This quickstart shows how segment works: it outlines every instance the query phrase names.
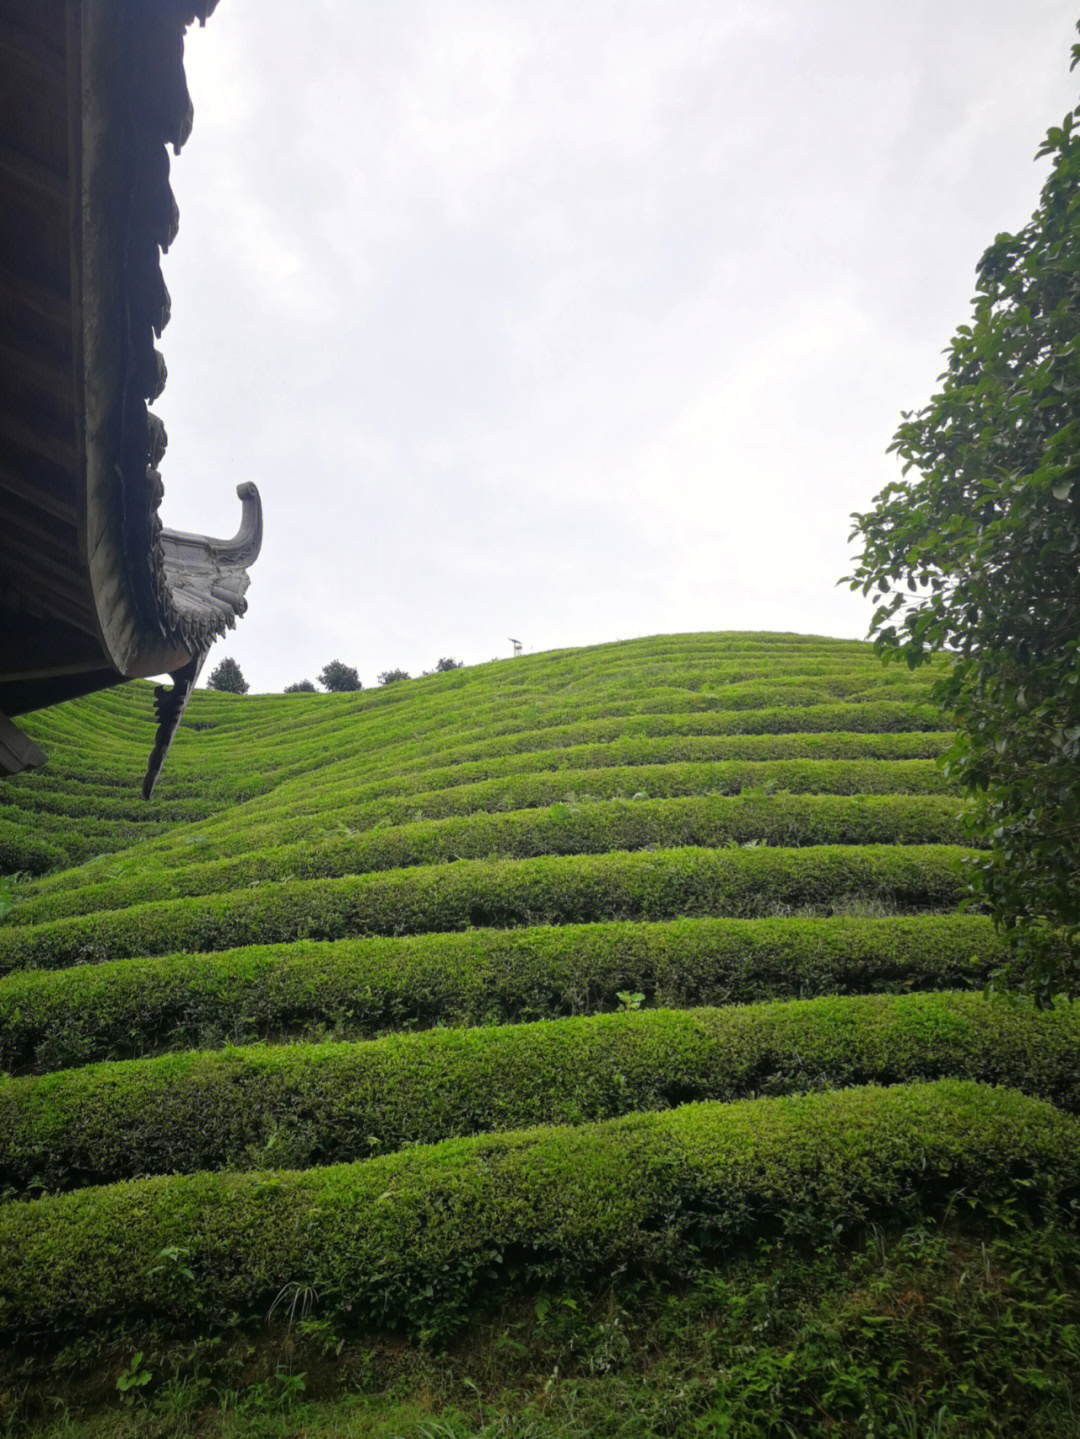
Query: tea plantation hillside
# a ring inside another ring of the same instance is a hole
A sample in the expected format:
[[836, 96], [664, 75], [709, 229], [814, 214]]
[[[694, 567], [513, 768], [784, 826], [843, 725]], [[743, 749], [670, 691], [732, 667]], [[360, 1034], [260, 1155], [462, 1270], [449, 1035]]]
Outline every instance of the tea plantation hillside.
[[47, 769], [3, 782], [0, 825], [0, 1070], [0, 1406], [10, 1434], [407, 1436], [1080, 1434], [1080, 1014], [1066, 1003], [1044, 1012], [982, 992], [1004, 951], [987, 918], [963, 908], [964, 806], [936, 761], [950, 742], [924, 676], [882, 667], [865, 644], [784, 634], [692, 634], [530, 656], [345, 695], [195, 695], [151, 805], [137, 791], [154, 730], [149, 684], [81, 700], [21, 721], [51, 756]]

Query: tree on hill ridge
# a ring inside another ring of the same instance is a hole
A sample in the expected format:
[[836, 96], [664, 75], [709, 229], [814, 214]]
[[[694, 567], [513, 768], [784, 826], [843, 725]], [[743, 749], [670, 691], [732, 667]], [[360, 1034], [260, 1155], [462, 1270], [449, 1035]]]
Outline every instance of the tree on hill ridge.
[[363, 688], [356, 669], [336, 659], [328, 663], [317, 677], [328, 692], [354, 692]]
[[242, 674], [239, 664], [229, 656], [222, 659], [212, 672], [208, 680], [208, 687], [214, 690], [238, 694], [248, 693], [249, 686]]

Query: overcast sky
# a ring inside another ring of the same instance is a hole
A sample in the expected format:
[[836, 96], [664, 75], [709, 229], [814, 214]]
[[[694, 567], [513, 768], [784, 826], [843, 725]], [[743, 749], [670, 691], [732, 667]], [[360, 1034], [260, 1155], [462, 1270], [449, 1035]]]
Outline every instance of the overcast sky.
[[977, 259], [999, 230], [1020, 228], [1036, 206], [1043, 169], [1032, 162], [1043, 133], [1077, 103], [1077, 76], [1068, 73], [1076, 0], [573, 0], [307, 0], [223, 0], [206, 28], [188, 33], [187, 64], [195, 132], [171, 170], [182, 223], [165, 268], [174, 314], [162, 341], [170, 376], [157, 408], [167, 426], [165, 523], [226, 536], [239, 522], [235, 484], [254, 479], [263, 494], [266, 530], [244, 620], [213, 652], [237, 658], [254, 691], [280, 689], [337, 657], [358, 668], [365, 687], [390, 666], [420, 672], [446, 654], [474, 663], [510, 653], [510, 635], [531, 651], [685, 630], [772, 629], [863, 637], [869, 607], [835, 582], [850, 566], [849, 521], [898, 470], [886, 450], [901, 413], [930, 398], [952, 330], [967, 318]]

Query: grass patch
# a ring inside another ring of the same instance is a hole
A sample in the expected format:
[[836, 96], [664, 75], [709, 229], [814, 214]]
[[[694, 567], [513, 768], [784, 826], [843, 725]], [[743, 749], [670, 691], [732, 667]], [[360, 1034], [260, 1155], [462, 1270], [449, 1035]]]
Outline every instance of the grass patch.
[[[260, 1334], [220, 1344], [206, 1338], [172, 1341], [144, 1321], [92, 1359], [70, 1353], [47, 1374], [25, 1361], [0, 1379], [8, 1435], [50, 1439], [570, 1439], [671, 1439], [675, 1435], [793, 1436], [827, 1439], [1005, 1436], [1057, 1439], [1077, 1432], [1080, 1383], [1080, 1241], [1065, 1229], [1032, 1228], [1016, 1208], [957, 1214], [943, 1221], [925, 1217], [911, 1227], [872, 1228], [845, 1241], [812, 1248], [780, 1239], [762, 1240], [751, 1255], [688, 1263], [685, 1278], [668, 1280], [614, 1267], [600, 1286], [572, 1281], [535, 1290], [489, 1318], [479, 1318], [444, 1347], [398, 1336], [382, 1341], [324, 1319], [319, 1303], [291, 1324], [280, 1316]], [[114, 1387], [137, 1353], [148, 1382], [124, 1393]]]

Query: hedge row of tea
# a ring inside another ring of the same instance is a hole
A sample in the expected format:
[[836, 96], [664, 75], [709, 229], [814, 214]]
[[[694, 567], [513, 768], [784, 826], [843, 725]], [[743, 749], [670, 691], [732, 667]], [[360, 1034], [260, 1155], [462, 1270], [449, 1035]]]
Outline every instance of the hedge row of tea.
[[662, 1009], [471, 1029], [440, 1028], [365, 1042], [253, 1046], [96, 1065], [13, 1081], [0, 1092], [0, 1184], [10, 1191], [59, 1190], [151, 1174], [263, 1167], [267, 1161], [295, 1166], [359, 1159], [420, 1143], [546, 1124], [575, 1124], [695, 1101], [958, 1076], [1009, 1086], [1049, 1100], [1071, 1113], [1080, 1112], [1080, 1012], [1070, 1005], [1043, 1016], [1026, 1007], [989, 1006], [978, 995], [948, 993], [886, 997], [843, 997], [680, 1011]]
[[176, 1175], [79, 1190], [71, 1195], [6, 1204], [0, 1211], [0, 1330], [30, 1337], [105, 1324], [132, 1310], [184, 1326], [259, 1315], [299, 1274], [329, 1312], [352, 1312], [377, 1325], [405, 1320], [445, 1334], [465, 1320], [478, 1289], [497, 1285], [508, 1255], [519, 1256], [514, 1282], [625, 1263], [676, 1263], [688, 1237], [709, 1247], [742, 1241], [765, 1227], [822, 1239], [874, 1218], [940, 1211], [959, 1192], [1001, 1202], [1028, 1188], [1045, 1216], [1064, 1211], [1080, 1183], [1076, 1119], [1015, 1091], [955, 1081], [883, 1088], [867, 1085], [820, 1095], [695, 1105], [593, 1125], [544, 1127], [407, 1149], [383, 1158], [297, 1171]]
[[958, 846], [913, 844], [774, 848], [681, 848], [508, 860], [468, 861], [364, 873], [337, 879], [256, 883], [240, 889], [4, 928], [0, 933], [0, 973], [31, 967], [59, 967], [180, 950], [203, 951], [308, 938], [416, 934], [485, 926], [580, 923], [625, 919], [666, 919], [684, 915], [758, 916], [796, 907], [830, 913], [853, 900], [907, 910], [929, 909], [958, 902], [963, 894], [962, 864], [966, 852]]
[[548, 925], [376, 938], [261, 945], [201, 954], [177, 953], [56, 970], [26, 969], [0, 980], [0, 1067], [12, 1073], [41, 1072], [102, 1060], [217, 1044], [320, 1037], [361, 1038], [437, 1025], [502, 1024], [615, 1009], [623, 992], [661, 1007], [688, 1007], [818, 995], [981, 988], [1007, 953], [985, 917], [926, 913], [918, 917], [716, 919]]
[[1066, 1005], [1044, 1012], [983, 997], [1004, 948], [985, 916], [960, 909], [969, 844], [963, 805], [937, 762], [950, 740], [924, 675], [883, 669], [865, 645], [789, 635], [715, 635], [657, 638], [494, 663], [348, 696], [196, 694], [151, 806], [135, 798], [153, 733], [150, 686], [134, 685], [25, 719], [51, 764], [4, 784], [0, 859], [13, 901], [0, 941], [0, 1332], [14, 1349], [153, 1319], [159, 1330], [257, 1326], [287, 1289], [318, 1294], [323, 1316], [447, 1335], [483, 1303], [626, 1263], [678, 1268], [680, 1253], [727, 1253], [770, 1231], [832, 1245], [867, 1221], [886, 1226], [946, 1213], [987, 1216], [1020, 1199], [1045, 1225], [1067, 1224], [1080, 1173], [1080, 1019]]

